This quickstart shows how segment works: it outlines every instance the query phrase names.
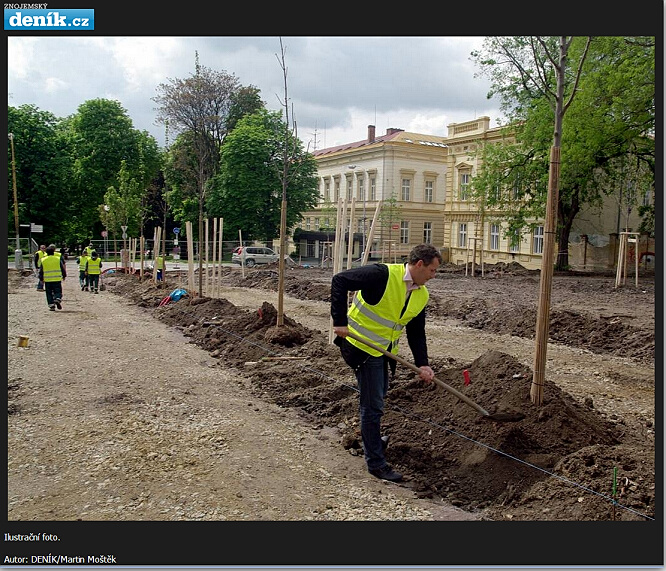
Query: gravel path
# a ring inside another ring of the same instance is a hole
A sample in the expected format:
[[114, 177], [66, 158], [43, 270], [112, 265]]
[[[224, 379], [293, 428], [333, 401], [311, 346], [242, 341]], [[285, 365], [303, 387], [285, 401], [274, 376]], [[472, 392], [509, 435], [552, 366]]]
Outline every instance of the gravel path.
[[[33, 280], [9, 269], [8, 322], [8, 521], [58, 520], [468, 520], [476, 517], [456, 508], [416, 498], [410, 490], [378, 480], [367, 474], [362, 458], [349, 455], [337, 443], [333, 429], [322, 430], [297, 417], [295, 412], [252, 398], [239, 371], [214, 367], [215, 360], [174, 330], [108, 291], [97, 295], [80, 291], [74, 268], [70, 265], [70, 278], [65, 281], [63, 311], [49, 312], [42, 292], [35, 291]], [[29, 336], [28, 348], [17, 347], [18, 335]]]

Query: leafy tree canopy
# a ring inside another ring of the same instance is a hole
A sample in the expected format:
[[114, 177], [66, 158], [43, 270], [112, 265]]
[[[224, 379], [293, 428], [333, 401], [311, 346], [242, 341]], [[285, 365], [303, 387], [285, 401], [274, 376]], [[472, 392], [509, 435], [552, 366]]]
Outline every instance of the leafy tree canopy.
[[290, 154], [289, 177], [286, 189], [287, 199], [287, 227], [293, 227], [301, 218], [301, 213], [316, 206], [318, 198], [318, 183], [316, 162], [313, 156], [303, 150], [302, 142], [287, 130], [279, 112], [270, 112], [264, 109], [241, 119], [234, 130], [228, 136], [222, 148], [219, 173], [210, 182], [207, 204], [209, 215], [223, 217], [225, 234], [236, 237], [240, 228], [244, 239], [271, 240], [279, 236], [282, 196], [283, 151], [287, 135], [289, 148], [295, 150]]

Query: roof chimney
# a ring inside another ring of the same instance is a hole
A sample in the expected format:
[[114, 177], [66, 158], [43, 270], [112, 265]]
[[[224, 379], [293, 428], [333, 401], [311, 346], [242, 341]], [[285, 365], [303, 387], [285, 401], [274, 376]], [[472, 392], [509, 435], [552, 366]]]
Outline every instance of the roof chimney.
[[373, 125], [368, 125], [368, 143], [373, 143], [375, 140], [375, 126]]

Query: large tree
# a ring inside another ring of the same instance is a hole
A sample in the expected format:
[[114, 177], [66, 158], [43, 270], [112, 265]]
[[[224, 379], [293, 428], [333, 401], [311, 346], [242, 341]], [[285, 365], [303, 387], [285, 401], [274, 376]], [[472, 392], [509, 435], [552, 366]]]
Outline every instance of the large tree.
[[[157, 120], [168, 125], [177, 133], [188, 132], [195, 162], [194, 177], [195, 176], [198, 207], [198, 236], [200, 240], [203, 235], [203, 224], [207, 182], [215, 174], [219, 161], [219, 150], [228, 132], [227, 120], [236, 94], [241, 87], [236, 76], [225, 71], [216, 71], [201, 65], [196, 52], [195, 57], [195, 73], [186, 79], [171, 79], [157, 87], [158, 95], [152, 99], [158, 104]], [[203, 283], [203, 259], [199, 254], [199, 295], [202, 295]]]
[[[654, 186], [655, 64], [654, 37], [604, 37], [592, 39], [578, 85], [574, 85], [572, 72], [566, 75], [565, 93], [570, 94], [576, 89], [576, 95], [563, 118], [557, 213], [557, 269], [568, 268], [568, 243], [573, 221], [584, 206], [601, 204], [604, 193], [617, 192], [626, 187], [631, 164], [631, 183], [643, 192]], [[507, 213], [506, 234], [522, 230], [537, 218], [544, 218], [547, 193], [549, 154], [553, 136], [553, 109], [545, 94], [530, 84], [518, 70], [527, 66], [523, 59], [527, 42], [525, 38], [491, 38], [484, 45], [484, 50], [474, 53], [473, 57], [492, 82], [491, 95], [498, 95], [508, 118], [507, 135], [503, 143], [482, 147], [481, 168], [472, 185], [477, 199], [483, 199], [488, 206]], [[585, 38], [575, 38], [570, 47], [569, 58], [576, 62], [585, 47]], [[550, 76], [547, 67], [543, 67], [541, 73], [546, 81]]]
[[[33, 223], [44, 227], [44, 234], [33, 237], [41, 242], [61, 244], [70, 238], [72, 232], [76, 226], [73, 222], [76, 212], [72, 208], [69, 191], [72, 185], [72, 154], [61, 126], [62, 121], [49, 112], [40, 110], [33, 105], [22, 105], [17, 108], [8, 106], [8, 132], [13, 134], [16, 182], [19, 210], [19, 224]], [[11, 150], [8, 144], [8, 188], [12, 188]], [[8, 212], [13, 212], [13, 193], [8, 193]], [[13, 236], [14, 227], [10, 224], [9, 228]]]
[[[269, 241], [280, 236], [282, 192], [283, 154], [285, 132], [284, 123], [279, 112], [271, 112], [263, 109], [253, 114], [245, 116], [228, 136], [222, 149], [219, 173], [211, 179], [207, 201], [207, 210], [211, 215], [224, 217], [224, 229], [234, 238], [241, 229], [245, 239]], [[289, 145], [297, 151], [290, 159], [299, 164], [298, 169], [293, 169], [286, 190], [289, 199], [286, 217], [287, 227], [293, 227], [301, 218], [302, 212], [313, 208], [317, 203], [318, 198], [316, 161], [312, 155], [304, 151], [299, 139], [290, 135]]]
[[74, 174], [76, 182], [70, 200], [77, 210], [79, 224], [88, 231], [87, 239], [98, 235], [102, 225], [99, 219], [99, 205], [104, 203], [104, 197], [109, 187], [117, 185], [119, 173], [124, 162], [129, 177], [138, 181], [141, 188], [145, 189], [150, 180], [156, 175], [160, 167], [159, 149], [156, 140], [146, 132], [141, 132], [133, 128], [131, 120], [119, 102], [105, 99], [97, 99], [84, 102], [68, 121], [71, 143], [74, 155]]

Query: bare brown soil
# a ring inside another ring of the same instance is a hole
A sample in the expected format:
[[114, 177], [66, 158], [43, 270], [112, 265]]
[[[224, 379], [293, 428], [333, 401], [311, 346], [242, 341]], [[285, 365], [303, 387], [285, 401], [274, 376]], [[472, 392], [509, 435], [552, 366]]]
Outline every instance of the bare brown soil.
[[[446, 266], [428, 284], [431, 294], [428, 317], [429, 354], [437, 377], [465, 394], [489, 411], [519, 411], [526, 416], [518, 422], [491, 421], [434, 384], [427, 385], [415, 379], [411, 371], [399, 365], [390, 389], [383, 426], [391, 441], [386, 455], [391, 464], [406, 475], [404, 486], [424, 498], [439, 498], [485, 519], [514, 520], [647, 520], [655, 517], [655, 466], [654, 391], [655, 329], [655, 290], [653, 277], [641, 277], [638, 289], [630, 283], [616, 289], [613, 275], [556, 275], [553, 281], [548, 362], [543, 404], [537, 407], [530, 400], [531, 358], [539, 290], [539, 274], [515, 265], [486, 268], [484, 276], [465, 276], [458, 267]], [[277, 306], [269, 301], [278, 287], [277, 267], [246, 270], [223, 268], [221, 298], [198, 297], [196, 291], [161, 308], [158, 303], [181, 282], [171, 278], [169, 284], [140, 283], [136, 277], [119, 274], [106, 277], [109, 291], [123, 296], [179, 330], [217, 359], [220, 367], [235, 369], [257, 396], [285, 408], [296, 409], [321, 430], [333, 430], [340, 445], [351, 454], [361, 455], [356, 386], [336, 347], [329, 344], [327, 315], [331, 272], [301, 267], [286, 272], [285, 295], [303, 300], [303, 312], [284, 316], [284, 325], [276, 328]], [[463, 370], [468, 370], [471, 383], [465, 386]]]

